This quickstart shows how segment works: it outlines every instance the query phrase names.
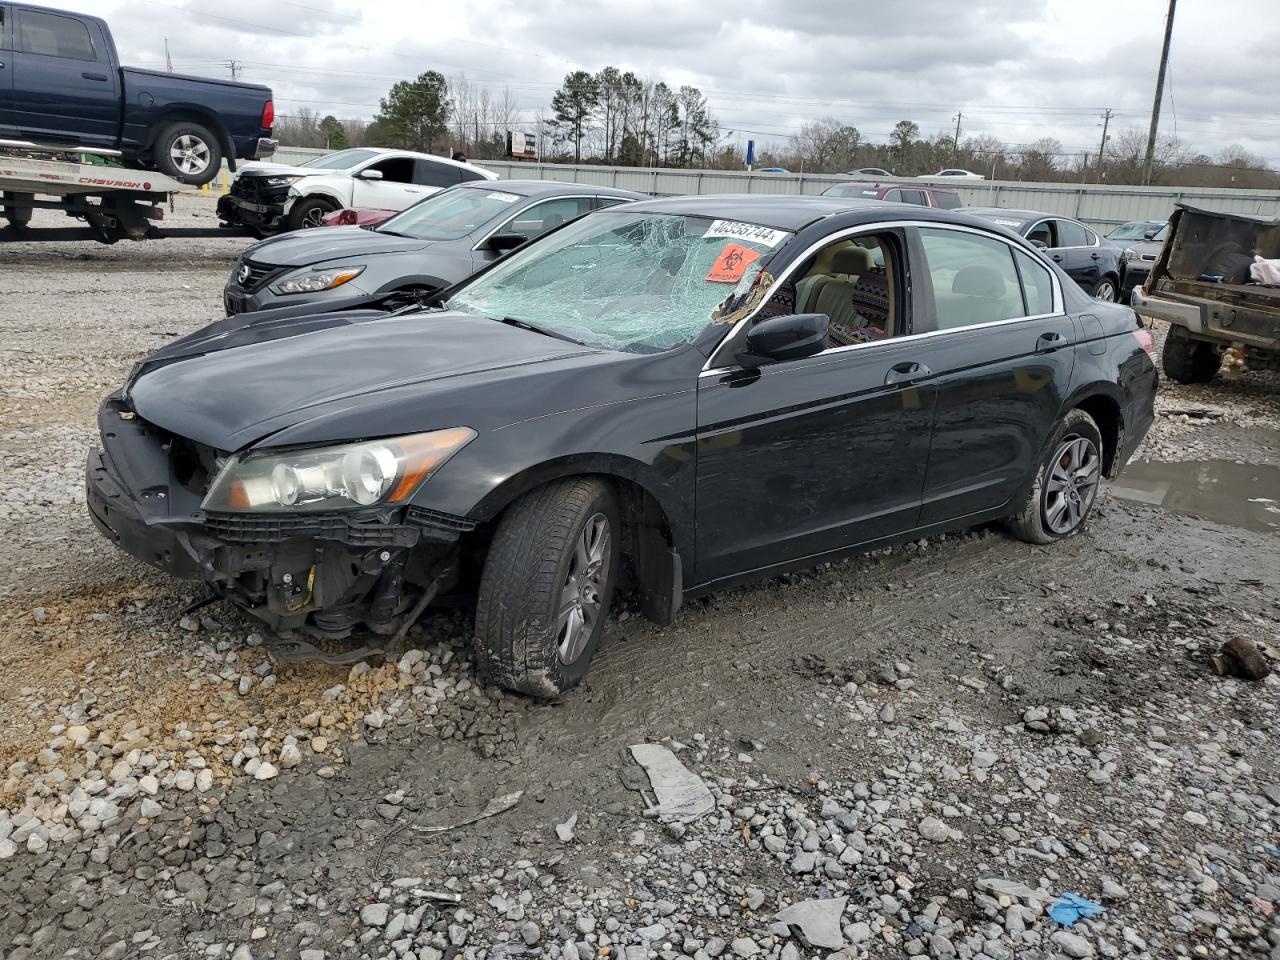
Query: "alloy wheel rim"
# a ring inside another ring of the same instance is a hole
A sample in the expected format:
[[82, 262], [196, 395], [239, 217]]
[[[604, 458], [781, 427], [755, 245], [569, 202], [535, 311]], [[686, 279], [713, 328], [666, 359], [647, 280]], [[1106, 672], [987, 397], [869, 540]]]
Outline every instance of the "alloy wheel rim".
[[556, 641], [558, 655], [562, 664], [569, 665], [577, 661], [584, 651], [602, 612], [611, 552], [611, 532], [609, 522], [603, 513], [594, 513], [576, 534], [568, 573], [561, 592]]
[[179, 137], [173, 142], [169, 151], [172, 162], [177, 169], [186, 175], [199, 175], [208, 167], [210, 160], [210, 151], [208, 146], [201, 138], [188, 134]]
[[1060, 535], [1070, 533], [1082, 523], [1096, 496], [1100, 474], [1100, 457], [1097, 447], [1089, 438], [1073, 435], [1063, 440], [1055, 453], [1045, 487], [1043, 510], [1045, 521], [1051, 531]]
[[1115, 293], [1113, 285], [1109, 281], [1104, 281], [1099, 287], [1095, 295], [1095, 299], [1103, 301], [1112, 302], [1115, 300]]
[[307, 228], [320, 227], [323, 223], [324, 211], [318, 207], [314, 207], [306, 212], [302, 220], [301, 225], [304, 229]]

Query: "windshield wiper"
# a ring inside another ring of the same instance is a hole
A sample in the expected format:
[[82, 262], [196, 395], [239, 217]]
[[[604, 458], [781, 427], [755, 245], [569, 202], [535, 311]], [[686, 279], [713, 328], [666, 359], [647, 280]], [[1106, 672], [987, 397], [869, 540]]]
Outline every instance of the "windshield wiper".
[[506, 316], [498, 318], [491, 318], [498, 322], [523, 329], [546, 336], [558, 339], [579, 345], [585, 345], [583, 342], [551, 329], [535, 325], [515, 317]]

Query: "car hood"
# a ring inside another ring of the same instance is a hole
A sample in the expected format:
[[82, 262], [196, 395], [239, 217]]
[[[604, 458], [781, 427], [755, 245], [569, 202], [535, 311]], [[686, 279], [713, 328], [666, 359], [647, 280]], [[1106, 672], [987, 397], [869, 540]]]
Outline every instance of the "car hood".
[[297, 166], [266, 161], [249, 161], [238, 165], [236, 177], [255, 176], [300, 176], [341, 175], [347, 172], [342, 170]]
[[[419, 312], [392, 317], [379, 311], [357, 311], [267, 322], [228, 318], [162, 349], [136, 367], [124, 392], [139, 417], [164, 429], [223, 451], [236, 451], [270, 435], [339, 409], [379, 407], [379, 396], [401, 398], [406, 388], [415, 392], [455, 390], [548, 364], [577, 362], [606, 354], [601, 351], [460, 312]], [[362, 421], [362, 436], [388, 435], [373, 413]], [[425, 423], [417, 430], [459, 425]], [[336, 436], [323, 439], [337, 441], [354, 437]]]
[[414, 252], [427, 248], [432, 242], [368, 230], [352, 226], [339, 226], [301, 230], [269, 238], [254, 244], [245, 251], [244, 258], [255, 263], [272, 266], [302, 266], [334, 260], [394, 253]]
[[1126, 245], [1126, 249], [1130, 249], [1140, 256], [1154, 257], [1158, 256], [1163, 246], [1163, 242], [1159, 241], [1143, 241], [1131, 242], [1130, 244]]

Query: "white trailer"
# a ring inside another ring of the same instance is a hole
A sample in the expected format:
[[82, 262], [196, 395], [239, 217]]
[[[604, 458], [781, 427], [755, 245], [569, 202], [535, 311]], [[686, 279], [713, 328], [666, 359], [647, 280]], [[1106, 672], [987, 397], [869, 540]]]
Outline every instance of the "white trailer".
[[[162, 232], [155, 223], [163, 219], [166, 204], [172, 212], [172, 196], [185, 185], [158, 172], [31, 156], [40, 153], [60, 153], [114, 155], [117, 151], [52, 146], [0, 139], [0, 218], [8, 224], [0, 227], [0, 240], [95, 240], [109, 244], [121, 239], [141, 240], [172, 236], [215, 236], [222, 232], [215, 228], [186, 228]], [[34, 209], [54, 209], [86, 224], [82, 227], [35, 229], [29, 226]]]

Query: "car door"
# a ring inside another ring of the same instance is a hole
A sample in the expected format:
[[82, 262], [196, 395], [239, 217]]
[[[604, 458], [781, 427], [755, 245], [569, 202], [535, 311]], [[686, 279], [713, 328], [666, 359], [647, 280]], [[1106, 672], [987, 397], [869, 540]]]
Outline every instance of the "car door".
[[[695, 499], [697, 580], [708, 582], [869, 542], [914, 527], [918, 513], [933, 404], [933, 387], [914, 384], [910, 368], [913, 345], [904, 335], [910, 322], [908, 274], [902, 269], [906, 251], [899, 232], [884, 235], [897, 265], [884, 287], [893, 289], [893, 336], [861, 344], [834, 346], [813, 357], [750, 368], [733, 359], [750, 320], [743, 322], [718, 350], [698, 380], [697, 457]], [[799, 264], [792, 273], [780, 277], [758, 318], [781, 296], [786, 305], [779, 312], [794, 311], [796, 281], [806, 277]]]
[[994, 235], [975, 229], [937, 224], [915, 230], [924, 265], [916, 274], [927, 296], [919, 326], [927, 332], [916, 344], [910, 357], [928, 371], [936, 397], [930, 453], [922, 493], [921, 526], [958, 521], [1000, 508], [1020, 490], [1037, 464], [1043, 442], [1058, 419], [1070, 382], [1078, 333], [1074, 320], [1064, 312], [1062, 293], [1054, 275], [1039, 258]]
[[1067, 219], [1055, 219], [1054, 224], [1058, 245], [1049, 251], [1051, 259], [1058, 263], [1077, 284], [1087, 292], [1092, 292], [1100, 277], [1098, 249], [1093, 244], [1094, 236], [1080, 223]]
[[[595, 198], [589, 196], [552, 198], [526, 207], [489, 232], [488, 236], [499, 234], [510, 234], [524, 236], [526, 241], [534, 238], [590, 211], [593, 207]], [[495, 250], [483, 242], [478, 244], [476, 252], [481, 256], [482, 262], [487, 263], [499, 257], [511, 249]]]
[[[378, 159], [361, 167], [355, 174], [352, 196], [352, 206], [362, 208], [402, 210], [434, 191], [425, 189], [414, 181], [415, 158], [406, 156], [391, 156]], [[382, 175], [377, 179], [369, 178], [368, 173], [375, 171]]]
[[120, 116], [119, 75], [111, 61], [104, 38], [97, 36], [97, 25], [66, 14], [23, 8], [9, 10], [13, 17], [10, 29], [12, 47], [6, 71], [10, 71], [9, 120], [0, 121], [15, 128], [20, 136], [43, 142], [68, 143], [111, 148], [116, 142]]

